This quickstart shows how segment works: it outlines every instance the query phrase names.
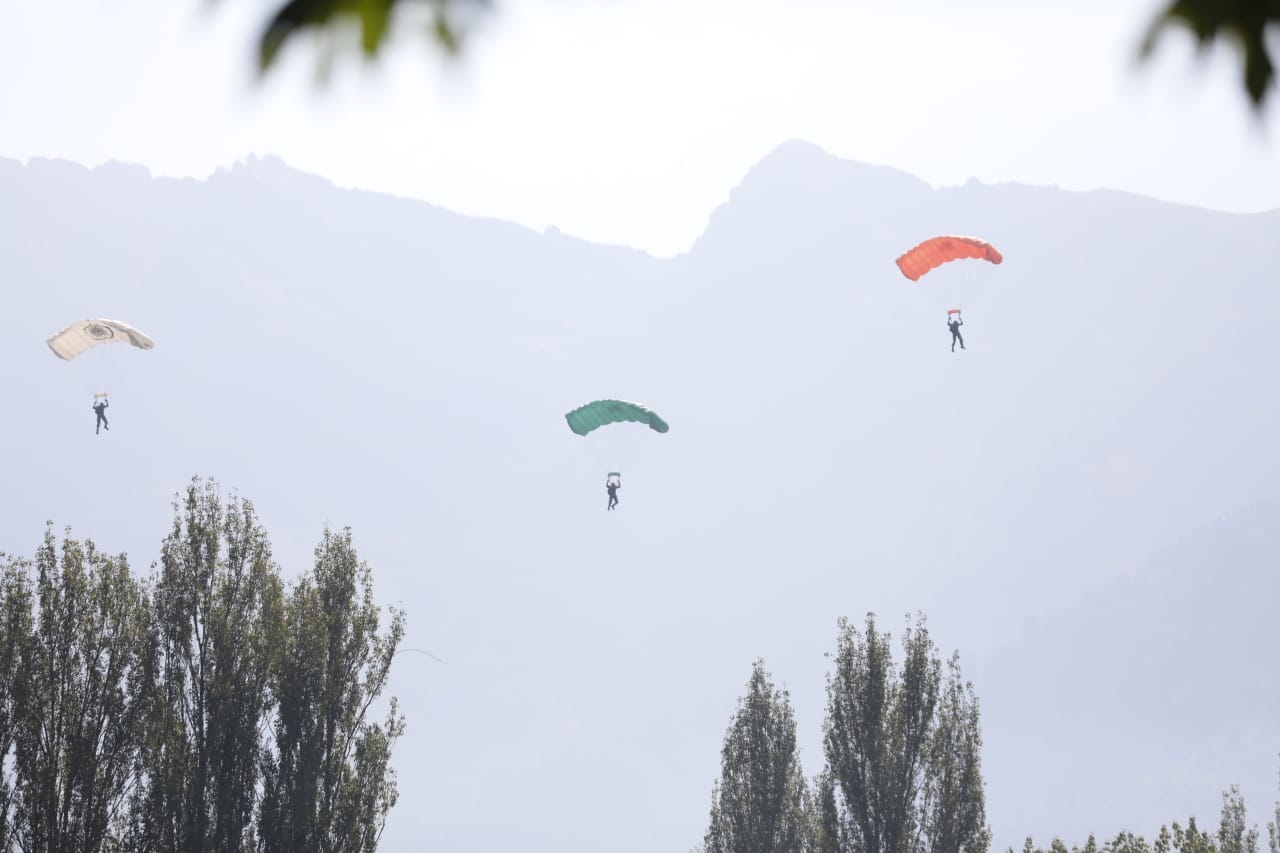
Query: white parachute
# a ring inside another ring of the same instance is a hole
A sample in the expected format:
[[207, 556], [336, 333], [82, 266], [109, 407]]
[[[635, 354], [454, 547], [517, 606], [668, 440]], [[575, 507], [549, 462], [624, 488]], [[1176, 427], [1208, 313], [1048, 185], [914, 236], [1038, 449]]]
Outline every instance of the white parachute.
[[137, 348], [148, 350], [154, 348], [154, 343], [149, 337], [126, 323], [109, 319], [89, 319], [74, 324], [64, 329], [48, 339], [47, 344], [58, 357], [68, 361], [96, 346], [114, 342], [126, 342]]

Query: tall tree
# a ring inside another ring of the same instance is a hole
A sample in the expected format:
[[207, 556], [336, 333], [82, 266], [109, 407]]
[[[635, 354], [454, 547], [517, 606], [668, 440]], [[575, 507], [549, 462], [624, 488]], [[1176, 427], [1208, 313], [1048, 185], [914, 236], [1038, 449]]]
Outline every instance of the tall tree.
[[1141, 836], [1123, 829], [1116, 837], [1103, 845], [1103, 853], [1153, 853], [1151, 845]]
[[714, 790], [710, 822], [704, 841], [705, 853], [808, 853], [812, 848], [807, 786], [796, 746], [796, 726], [787, 691], [775, 689], [761, 659], [754, 662], [746, 696], [740, 699], [722, 748], [722, 775]]
[[393, 698], [384, 723], [368, 722], [371, 706], [384, 690], [394, 655], [404, 633], [404, 613], [392, 609], [389, 631], [379, 636], [380, 609], [373, 603], [371, 569], [357, 558], [349, 528], [338, 535], [327, 529], [315, 553], [314, 573], [294, 586], [285, 607], [285, 647], [272, 672], [272, 691], [277, 711], [274, 724], [274, 749], [264, 754], [262, 769], [264, 790], [259, 822], [261, 848], [269, 853], [303, 850], [360, 853], [375, 850], [386, 816], [397, 797], [394, 774], [389, 765], [391, 749], [405, 725]]
[[11, 850], [15, 839], [13, 815], [17, 779], [14, 769], [14, 749], [21, 703], [27, 689], [21, 663], [29, 658], [29, 646], [33, 632], [33, 598], [30, 579], [25, 563], [0, 554], [0, 638], [0, 850]]
[[986, 822], [981, 759], [981, 734], [979, 704], [971, 683], [962, 680], [958, 654], [953, 654], [948, 662], [939, 700], [936, 722], [931, 738], [929, 761], [930, 769], [925, 778], [924, 806], [925, 835], [930, 841], [931, 849], [943, 853], [984, 851], [989, 847], [991, 834]]
[[1176, 820], [1172, 824], [1172, 834], [1163, 825], [1154, 846], [1156, 853], [1169, 853], [1170, 848], [1178, 853], [1217, 853], [1217, 847], [1211, 831], [1200, 830], [1197, 826], [1194, 816], [1190, 816], [1184, 829]]
[[83, 544], [67, 535], [60, 549], [51, 530], [47, 530], [35, 561], [38, 616], [23, 652], [14, 762], [17, 777], [14, 837], [21, 849], [71, 853], [97, 850], [114, 841], [121, 810], [127, 800], [142, 739], [140, 721], [148, 697], [141, 667], [147, 653], [149, 608], [144, 586], [131, 576], [125, 557], [108, 558], [96, 550], [91, 540]]
[[1277, 800], [1275, 806], [1274, 821], [1268, 822], [1268, 835], [1269, 845], [1271, 853], [1280, 853], [1280, 800]]
[[145, 785], [134, 805], [131, 845], [137, 849], [219, 853], [248, 849], [254, 842], [254, 816], [263, 743], [262, 731], [270, 702], [269, 685], [274, 656], [282, 646], [283, 589], [266, 536], [249, 501], [231, 497], [224, 506], [214, 482], [196, 478], [181, 503], [174, 502], [175, 520], [163, 547], [155, 593], [155, 626], [158, 650], [149, 667], [155, 693], [148, 720], [149, 743], [143, 766]]
[[1223, 800], [1217, 846], [1219, 853], [1257, 853], [1259, 834], [1257, 828], [1246, 828], [1246, 808], [1238, 786], [1233, 785], [1223, 793]]
[[868, 614], [863, 635], [841, 618], [834, 676], [828, 676], [828, 705], [824, 733], [824, 748], [834, 791], [828, 806], [837, 812], [818, 817], [826, 824], [839, 825], [841, 853], [985, 853], [991, 837], [985, 822], [985, 796], [979, 761], [981, 743], [977, 701], [970, 685], [960, 683], [958, 663], [953, 657], [945, 685], [942, 664], [921, 615], [914, 626], [907, 624], [902, 641], [904, 660], [895, 672], [889, 633], [877, 633], [874, 614]]
[[393, 608], [385, 632], [372, 596], [372, 570], [356, 556], [349, 531], [324, 533], [313, 572], [294, 587], [287, 602], [266, 535], [247, 500], [222, 500], [213, 481], [195, 480], [174, 507], [174, 522], [150, 585], [133, 578], [124, 557], [111, 558], [67, 536], [60, 546], [49, 530], [33, 562], [0, 556], [0, 850], [81, 851], [373, 851], [397, 792], [389, 756], [405, 725], [393, 697], [381, 722], [370, 720], [404, 631], [404, 613]]

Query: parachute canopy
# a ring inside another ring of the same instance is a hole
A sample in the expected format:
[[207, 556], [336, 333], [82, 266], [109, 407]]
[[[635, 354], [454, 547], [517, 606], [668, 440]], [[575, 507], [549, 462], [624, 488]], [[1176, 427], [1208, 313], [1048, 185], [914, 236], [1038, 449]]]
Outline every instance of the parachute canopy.
[[949, 309], [947, 312], [948, 315], [957, 315], [962, 313], [960, 309]]
[[1003, 258], [999, 251], [986, 241], [973, 237], [945, 235], [932, 238], [919, 244], [896, 259], [896, 263], [907, 278], [915, 282], [922, 276], [941, 264], [959, 259], [983, 259], [995, 264], [1000, 264]]
[[59, 358], [69, 360], [99, 345], [114, 342], [127, 342], [140, 349], [149, 350], [154, 347], [153, 341], [140, 331], [122, 322], [108, 319], [89, 319], [74, 324], [64, 329], [47, 340], [48, 345]]
[[606, 425], [626, 421], [646, 424], [652, 429], [660, 433], [666, 433], [670, 427], [656, 413], [641, 404], [616, 400], [600, 400], [592, 402], [567, 413], [565, 417], [571, 430], [576, 434], [584, 436], [593, 430]]

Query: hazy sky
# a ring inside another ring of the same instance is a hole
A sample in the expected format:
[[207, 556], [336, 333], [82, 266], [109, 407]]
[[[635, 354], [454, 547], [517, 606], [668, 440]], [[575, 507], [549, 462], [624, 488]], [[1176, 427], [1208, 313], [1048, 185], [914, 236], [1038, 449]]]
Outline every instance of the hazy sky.
[[496, 13], [485, 16], [462, 62], [451, 66], [407, 25], [379, 66], [342, 61], [328, 90], [313, 85], [318, 43], [299, 44], [263, 86], [253, 84], [251, 45], [271, 3], [266, 0], [171, 1], [61, 0], [13, 5], [0, 29], [0, 157], [53, 156], [93, 165], [111, 159], [143, 163], [156, 174], [204, 176], [249, 154], [273, 154], [336, 183], [418, 197], [459, 212], [496, 217], [667, 255], [685, 251], [749, 167], [786, 139], [807, 139], [844, 158], [897, 167], [935, 184], [1014, 181], [1072, 189], [1115, 188], [1216, 209], [1254, 211], [1280, 207], [1275, 109], [1260, 123], [1249, 111], [1227, 48], [1197, 58], [1188, 36], [1170, 32], [1153, 62], [1139, 66], [1135, 53], [1156, 0], [786, 0], [496, 0]]

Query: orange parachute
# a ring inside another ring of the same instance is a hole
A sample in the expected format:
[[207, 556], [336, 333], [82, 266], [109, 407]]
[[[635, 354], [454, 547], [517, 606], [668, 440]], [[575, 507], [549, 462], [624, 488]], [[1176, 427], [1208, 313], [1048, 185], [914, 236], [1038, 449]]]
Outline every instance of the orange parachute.
[[945, 235], [932, 238], [919, 244], [896, 259], [896, 263], [907, 278], [916, 282], [922, 276], [941, 264], [959, 259], [983, 259], [995, 264], [1000, 264], [1004, 257], [990, 244], [978, 238], [962, 236]]

